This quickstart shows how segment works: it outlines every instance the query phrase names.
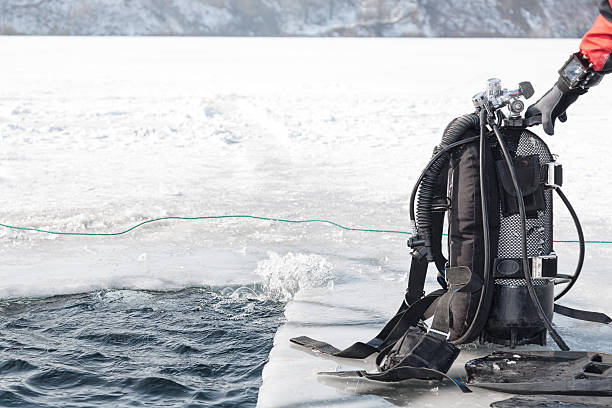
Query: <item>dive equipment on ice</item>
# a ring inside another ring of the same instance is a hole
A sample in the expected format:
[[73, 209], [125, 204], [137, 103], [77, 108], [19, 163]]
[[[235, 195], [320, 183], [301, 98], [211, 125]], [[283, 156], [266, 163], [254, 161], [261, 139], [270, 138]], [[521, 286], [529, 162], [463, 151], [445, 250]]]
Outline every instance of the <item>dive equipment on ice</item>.
[[[522, 118], [521, 113], [525, 106], [520, 97], [530, 98], [534, 93], [531, 84], [523, 81], [516, 90], [503, 89], [499, 79], [489, 79], [486, 90], [472, 97], [476, 112], [454, 119], [445, 130], [440, 144], [436, 147], [432, 158], [420, 175], [410, 197], [410, 218], [414, 235], [407, 241], [413, 255], [405, 298], [396, 315], [376, 337], [366, 343], [359, 342], [344, 350], [304, 336], [291, 339], [291, 342], [321, 353], [338, 357], [362, 359], [377, 352], [378, 373], [352, 372], [356, 376], [379, 381], [397, 381], [413, 378], [421, 379], [442, 378], [458, 355], [457, 345], [476, 340], [512, 346], [535, 343], [545, 345], [547, 331], [562, 350], [570, 350], [551, 323], [554, 311], [570, 317], [609, 324], [610, 318], [604, 314], [571, 309], [553, 303], [569, 291], [580, 275], [584, 258], [584, 238], [578, 217], [562, 191], [562, 168], [544, 141], [526, 128], [539, 123], [540, 117]], [[557, 274], [557, 257], [553, 249], [553, 190], [557, 192], [572, 216], [580, 241], [579, 265], [573, 275]], [[429, 262], [435, 264], [441, 289], [426, 295], [423, 289]], [[442, 253], [442, 233], [445, 213], [448, 213], [448, 260]], [[555, 298], [554, 287], [563, 284], [567, 285]], [[424, 330], [424, 321], [432, 318], [428, 328]]]
[[[464, 343], [480, 335], [482, 340], [515, 345], [520, 343], [543, 342], [546, 328], [561, 348], [568, 349], [550, 322], [553, 304], [548, 301], [546, 311], [541, 307], [532, 278], [532, 264], [540, 294], [552, 300], [553, 279], [556, 275], [556, 257], [552, 248], [552, 187], [560, 188], [560, 169], [543, 141], [524, 127], [529, 124], [519, 116], [517, 100], [521, 97], [534, 95], [530, 83], [522, 83], [516, 91], [504, 90], [497, 78], [488, 81], [487, 90], [474, 96], [473, 102], [480, 115], [481, 134], [479, 147], [467, 144], [451, 152], [446, 161], [451, 166], [448, 191], [452, 205], [449, 209], [449, 260], [445, 270], [436, 262], [442, 276], [451, 268], [466, 267], [484, 282], [479, 292], [449, 302], [449, 312], [454, 320], [461, 320], [460, 324], [452, 322], [449, 338], [453, 343]], [[433, 233], [431, 223], [433, 188], [423, 183], [412, 191], [419, 189], [417, 218], [411, 211], [411, 218], [416, 233], [409, 243], [417, 257], [424, 254], [428, 260], [442, 257], [441, 252], [433, 253], [431, 242]], [[412, 275], [423, 276], [424, 269], [411, 268], [408, 293], [414, 293], [421, 289], [422, 278], [415, 283]], [[435, 166], [428, 166], [423, 180], [437, 180], [443, 167], [438, 158]], [[535, 312], [536, 319], [524, 319], [524, 312]], [[488, 123], [494, 131], [485, 135], [484, 127]], [[508, 115], [504, 115], [500, 109], [506, 106], [511, 107]], [[433, 330], [445, 332], [438, 328], [434, 317]], [[518, 293], [524, 302], [515, 301]], [[491, 180], [490, 174], [497, 174], [496, 179]], [[505, 146], [511, 144], [512, 153]], [[489, 317], [489, 310], [497, 313]], [[521, 241], [515, 240], [520, 233]], [[465, 130], [459, 137], [467, 135]], [[411, 282], [418, 287], [410, 287]]]

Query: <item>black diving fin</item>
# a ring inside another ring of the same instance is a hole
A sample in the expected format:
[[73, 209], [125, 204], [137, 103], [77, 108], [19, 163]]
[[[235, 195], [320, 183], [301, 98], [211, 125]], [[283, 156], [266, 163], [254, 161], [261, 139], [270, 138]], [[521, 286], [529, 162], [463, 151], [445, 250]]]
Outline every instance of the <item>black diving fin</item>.
[[469, 387], [457, 379], [437, 370], [423, 367], [408, 367], [404, 366], [380, 372], [369, 373], [363, 370], [359, 371], [320, 372], [317, 375], [327, 377], [334, 377], [346, 379], [355, 379], [360, 378], [387, 383], [403, 381], [423, 381], [440, 380], [443, 378], [447, 378], [463, 392], [468, 393], [472, 392]]
[[543, 351], [521, 352], [496, 352], [485, 357], [468, 361], [465, 366], [468, 377], [468, 384], [477, 387], [514, 394], [529, 395], [543, 394], [556, 395], [597, 396], [608, 397], [612, 396], [612, 355], [604, 353], [563, 351]]
[[612, 407], [612, 399], [605, 397], [579, 397], [557, 396], [517, 396], [501, 401], [494, 402], [490, 406], [493, 408], [514, 408], [518, 407], [527, 408], [557, 408], [561, 407], [566, 408], [605, 408]]

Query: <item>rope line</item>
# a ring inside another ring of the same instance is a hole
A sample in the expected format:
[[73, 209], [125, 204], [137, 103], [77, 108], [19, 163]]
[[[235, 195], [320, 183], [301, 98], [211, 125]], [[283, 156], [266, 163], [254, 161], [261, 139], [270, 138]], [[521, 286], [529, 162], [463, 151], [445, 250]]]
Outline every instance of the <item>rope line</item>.
[[344, 230], [353, 231], [367, 232], [390, 233], [411, 235], [411, 232], [396, 230], [372, 229], [348, 227], [332, 221], [319, 219], [294, 220], [246, 215], [223, 215], [219, 216], [183, 217], [173, 216], [163, 217], [146, 220], [135, 225], [123, 231], [110, 233], [96, 233], [74, 232], [60, 232], [28, 227], [22, 227], [5, 224], [0, 223], [0, 227], [11, 229], [37, 232], [56, 235], [81, 236], [116, 236], [125, 234], [134, 230], [146, 224], [167, 220], [199, 220], [222, 219], [251, 219], [278, 222], [299, 224], [308, 223], [322, 223], [329, 224]]
[[[318, 223], [328, 224], [347, 231], [370, 232], [394, 234], [411, 235], [411, 232], [399, 230], [375, 229], [352, 227], [345, 226], [330, 220], [320, 219], [295, 220], [247, 215], [220, 215], [218, 216], [211, 216], [189, 217], [170, 216], [151, 219], [143, 221], [125, 230], [117, 232], [105, 233], [69, 232], [54, 231], [28, 227], [21, 227], [0, 223], [0, 226], [8, 229], [43, 233], [55, 235], [72, 236], [117, 236], [126, 234], [138, 228], [147, 224], [168, 220], [203, 220], [236, 219], [250, 219], [295, 224]], [[612, 241], [598, 240], [586, 240], [585, 243], [594, 244], [612, 244]], [[555, 243], [577, 243], [580, 241], [574, 240], [554, 240]]]

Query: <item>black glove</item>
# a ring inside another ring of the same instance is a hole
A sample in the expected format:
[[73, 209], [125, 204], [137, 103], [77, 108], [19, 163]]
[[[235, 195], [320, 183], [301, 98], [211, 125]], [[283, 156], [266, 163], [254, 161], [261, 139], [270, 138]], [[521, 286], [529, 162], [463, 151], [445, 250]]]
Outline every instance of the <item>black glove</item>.
[[540, 115], [544, 130], [548, 135], [554, 135], [554, 129], [556, 118], [563, 122], [567, 120], [566, 109], [577, 100], [579, 96], [587, 92], [587, 89], [569, 89], [561, 78], [551, 89], [534, 104], [529, 107], [526, 112], [525, 117], [528, 118]]

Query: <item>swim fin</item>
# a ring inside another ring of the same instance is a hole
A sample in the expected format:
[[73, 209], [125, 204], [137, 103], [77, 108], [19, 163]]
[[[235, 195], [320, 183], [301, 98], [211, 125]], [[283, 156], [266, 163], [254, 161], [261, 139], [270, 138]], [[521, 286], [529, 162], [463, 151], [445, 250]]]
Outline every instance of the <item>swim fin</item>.
[[334, 377], [346, 379], [357, 378], [367, 379], [373, 381], [389, 383], [409, 380], [414, 381], [423, 381], [440, 380], [443, 378], [447, 378], [463, 392], [468, 393], [473, 392], [464, 383], [453, 377], [443, 372], [428, 368], [422, 367], [408, 367], [404, 366], [382, 372], [369, 373], [365, 371], [350, 371], [328, 372], [319, 372], [318, 375], [325, 377]]
[[593, 396], [612, 396], [612, 355], [603, 353], [562, 351], [536, 351], [520, 352], [496, 352], [485, 357], [468, 361], [465, 366], [469, 385], [487, 389], [515, 394], [532, 395], [539, 394]]
[[501, 401], [497, 401], [489, 405], [493, 408], [514, 408], [518, 407], [531, 408], [557, 408], [561, 407], [566, 408], [607, 408], [612, 407], [612, 401], [606, 397], [582, 397], [560, 396], [517, 396]]

